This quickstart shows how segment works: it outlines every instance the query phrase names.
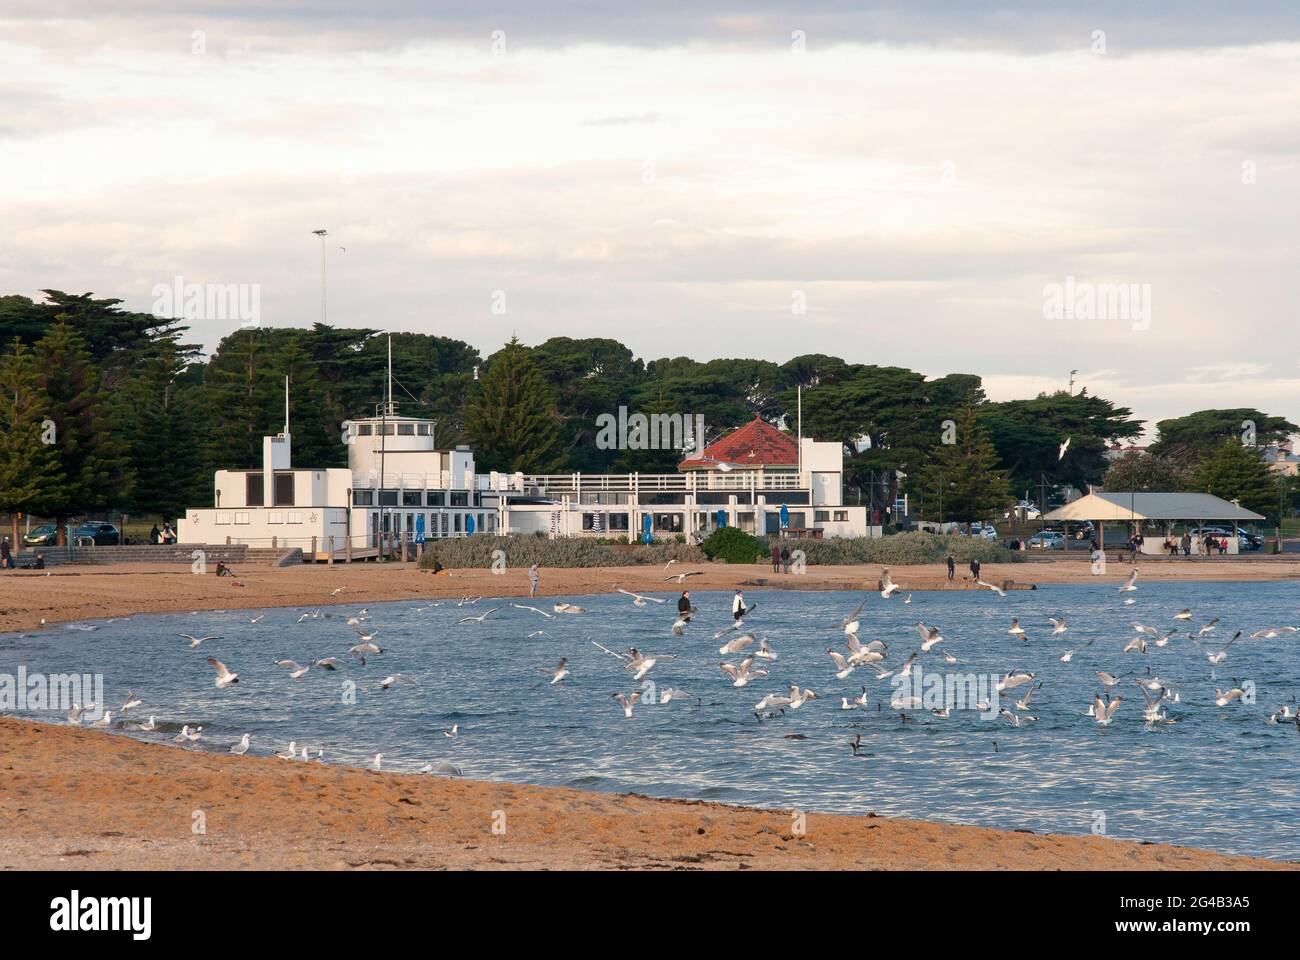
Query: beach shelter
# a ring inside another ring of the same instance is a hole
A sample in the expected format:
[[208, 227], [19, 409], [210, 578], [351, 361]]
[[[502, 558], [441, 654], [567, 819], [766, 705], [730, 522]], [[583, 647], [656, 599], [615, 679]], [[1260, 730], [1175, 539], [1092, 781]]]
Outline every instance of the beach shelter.
[[1146, 522], [1160, 522], [1169, 530], [1175, 522], [1195, 523], [1198, 527], [1209, 521], [1232, 522], [1235, 541], [1238, 523], [1264, 520], [1263, 516], [1246, 509], [1237, 504], [1206, 493], [1126, 492], [1093, 492], [1046, 514], [1044, 520], [1050, 522], [1090, 521], [1097, 524], [1099, 547], [1105, 549], [1104, 524], [1108, 521], [1134, 525]]

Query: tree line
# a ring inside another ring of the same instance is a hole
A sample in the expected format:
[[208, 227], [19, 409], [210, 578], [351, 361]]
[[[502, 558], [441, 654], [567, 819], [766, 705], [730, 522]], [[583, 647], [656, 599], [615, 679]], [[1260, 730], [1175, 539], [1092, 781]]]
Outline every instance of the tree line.
[[[1259, 411], [1202, 411], [1158, 424], [1159, 440], [1148, 454], [1108, 464], [1107, 447], [1142, 435], [1144, 425], [1130, 410], [1082, 390], [1000, 402], [988, 401], [978, 374], [956, 373], [934, 379], [902, 367], [855, 363], [816, 353], [781, 362], [735, 358], [699, 361], [683, 356], [644, 360], [615, 339], [553, 337], [531, 347], [514, 339], [486, 357], [465, 341], [431, 334], [403, 333], [391, 337], [394, 396], [401, 414], [436, 420], [436, 445], [471, 444], [479, 469], [533, 472], [672, 472], [680, 455], [672, 450], [609, 450], [596, 443], [597, 418], [622, 406], [642, 414], [703, 415], [708, 442], [756, 417], [794, 431], [800, 391], [804, 435], [845, 445], [845, 501], [886, 505], [907, 489], [931, 516], [942, 498], [947, 520], [987, 519], [1016, 492], [1043, 485], [1170, 484], [1159, 489], [1207, 489], [1220, 494], [1244, 492], [1243, 505], [1278, 503], [1278, 489], [1253, 447], [1239, 443], [1224, 453], [1245, 420], [1253, 421], [1257, 447], [1300, 429]], [[374, 414], [385, 392], [388, 339], [372, 327], [251, 328], [232, 331], [206, 357], [181, 322], [122, 309], [120, 300], [46, 289], [41, 300], [0, 295], [0, 512], [65, 518], [110, 511], [172, 518], [189, 506], [211, 503], [213, 471], [258, 466], [263, 436], [281, 429], [287, 377], [295, 463], [323, 467], [347, 465], [341, 421]]]

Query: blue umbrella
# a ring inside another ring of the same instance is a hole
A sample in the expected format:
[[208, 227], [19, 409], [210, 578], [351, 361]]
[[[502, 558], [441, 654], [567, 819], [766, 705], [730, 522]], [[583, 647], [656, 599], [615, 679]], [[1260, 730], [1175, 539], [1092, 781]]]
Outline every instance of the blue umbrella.
[[652, 542], [652, 518], [650, 514], [643, 514], [643, 534], [642, 539], [643, 543], [648, 544]]
[[475, 520], [473, 515], [466, 515], [466, 521], [465, 526], [467, 534], [473, 534], [475, 530]]
[[780, 520], [780, 524], [782, 528], [787, 528], [789, 525], [789, 520], [790, 516], [789, 512], [788, 505], [782, 504], [779, 512]]
[[425, 518], [423, 514], [418, 514], [416, 518], [415, 531], [415, 542], [422, 545], [425, 541]]
[[719, 528], [723, 528], [727, 526], [727, 513], [723, 508], [716, 511], [716, 526]]

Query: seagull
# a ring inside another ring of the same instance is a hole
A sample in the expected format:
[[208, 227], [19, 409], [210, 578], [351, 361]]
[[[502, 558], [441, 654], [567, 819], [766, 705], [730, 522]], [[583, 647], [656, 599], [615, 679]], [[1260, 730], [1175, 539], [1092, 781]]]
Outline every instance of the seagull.
[[684, 632], [684, 628], [690, 621], [691, 615], [688, 613], [680, 616], [673, 624], [671, 631], [675, 636], [682, 636]]
[[499, 608], [490, 608], [482, 614], [478, 616], [471, 616], [463, 618], [457, 621], [457, 625], [465, 624], [472, 622], [482, 624], [489, 615]]
[[462, 772], [461, 768], [444, 759], [436, 765], [430, 764], [426, 764], [417, 771], [423, 773], [442, 774], [457, 777], [462, 776]]
[[1091, 646], [1094, 641], [1090, 639], [1083, 647], [1069, 650], [1064, 653], [1060, 658], [1060, 662], [1067, 663], [1071, 661], [1078, 649], [1085, 649]]
[[837, 669], [836, 677], [841, 680], [846, 679], [853, 671], [857, 665], [848, 661], [843, 655], [829, 647], [826, 652], [832, 659]]
[[154, 715], [150, 715], [149, 720], [145, 723], [136, 724], [136, 729], [147, 732], [151, 732], [157, 728]]
[[1095, 674], [1099, 679], [1105, 688], [1109, 689], [1116, 686], [1118, 682], [1118, 678], [1108, 672], [1102, 671], [1095, 671]]
[[1068, 628], [1066, 618], [1062, 617], [1061, 618], [1047, 617], [1048, 621], [1053, 625], [1052, 636], [1058, 636], [1066, 632]]
[[866, 645], [861, 644], [856, 635], [851, 633], [847, 645], [852, 655], [850, 659], [855, 663], [866, 664], [876, 663], [884, 660], [886, 647], [884, 643], [878, 640], [869, 641]]
[[106, 710], [102, 717], [91, 725], [100, 728], [106, 728], [111, 725], [112, 711], [110, 710]]
[[328, 658], [317, 659], [312, 662], [311, 666], [330, 671], [336, 671], [341, 661], [334, 657], [326, 657]]
[[995, 686], [997, 691], [1001, 691], [1032, 682], [1036, 677], [1036, 675], [1027, 671], [1016, 669], [1009, 672], [998, 681]]
[[1025, 636], [1025, 631], [1020, 625], [1018, 618], [1012, 618], [1011, 627], [1006, 631], [1010, 635], [1021, 637]]
[[693, 576], [702, 575], [702, 571], [691, 571], [677, 574], [664, 578], [663, 582], [670, 582], [674, 581], [678, 583], [682, 583], [688, 578]]
[[296, 741], [291, 741], [284, 752], [276, 754], [275, 756], [281, 759], [295, 759], [297, 747]]
[[1012, 581], [1005, 580], [1001, 587], [981, 580], [976, 580], [977, 585], [982, 586], [989, 589], [995, 593], [1000, 597], [1005, 597], [1007, 588]]
[[1092, 706], [1094, 719], [1100, 726], [1108, 726], [1118, 708], [1123, 703], [1123, 698], [1116, 697], [1103, 702], [1102, 697], [1096, 696]]
[[363, 642], [348, 649], [348, 655], [357, 656], [362, 666], [366, 663], [365, 654], [382, 654], [384, 649], [370, 642]]
[[382, 771], [382, 760], [384, 755], [381, 753], [376, 753], [372, 761], [372, 768], [376, 771]]
[[634, 680], [640, 680], [660, 661], [668, 662], [677, 659], [676, 654], [664, 655], [645, 655], [635, 648], [631, 648], [629, 657], [624, 665], [624, 669], [634, 671]]
[[738, 653], [755, 642], [756, 638], [752, 633], [747, 633], [726, 642], [719, 649], [719, 653], [723, 655]]
[[[912, 668], [918, 656], [917, 652], [913, 652], [903, 663], [902, 667], [897, 672], [896, 677], [899, 679], [910, 677]], [[878, 674], [882, 679], [889, 674]]]
[[621, 706], [623, 710], [625, 718], [630, 719], [633, 714], [633, 707], [639, 700], [641, 696], [640, 692], [633, 692], [628, 696], [621, 693], [611, 694], [612, 698], [616, 700]]
[[452, 727], [444, 731], [444, 736], [449, 738], [454, 739], [458, 736], [459, 728], [459, 724], [453, 724]]
[[699, 702], [700, 698], [678, 689], [674, 688], [666, 688], [660, 694], [659, 704], [666, 704], [673, 700], [695, 699]]
[[256, 617], [250, 618], [248, 622], [251, 624], [256, 624], [265, 617], [265, 612]]
[[295, 680], [299, 679], [307, 674], [311, 668], [310, 666], [303, 666], [291, 659], [281, 659], [273, 661], [274, 665], [286, 668], [290, 671], [290, 677]]
[[1224, 646], [1223, 649], [1215, 653], [1211, 653], [1207, 654], [1207, 660], [1212, 665], [1219, 665], [1226, 661], [1229, 647], [1241, 636], [1242, 631], [1238, 630], [1234, 635]]
[[1198, 639], [1208, 634], [1214, 630], [1220, 621], [1220, 618], [1215, 617], [1200, 628], [1196, 635]]
[[1189, 608], [1185, 608], [1172, 616], [1174, 620], [1190, 620], [1192, 616], [1191, 612]]
[[801, 691], [797, 684], [790, 685], [790, 701], [789, 705], [791, 709], [798, 709], [807, 702], [811, 700], [817, 699], [817, 695], [812, 691], [806, 688]]
[[999, 708], [999, 715], [1006, 719], [1014, 727], [1020, 727], [1022, 724], [1036, 721], [1036, 717], [1028, 715], [1019, 716], [1005, 708]]
[[928, 627], [923, 623], [917, 623], [916, 628], [922, 640], [921, 649], [922, 652], [929, 652], [934, 646], [943, 641], [939, 628], [935, 627]]
[[647, 602], [664, 603], [665, 599], [641, 595], [618, 587], [618, 592], [633, 598], [633, 604], [638, 607], [645, 607]]
[[1119, 592], [1123, 593], [1128, 592], [1133, 592], [1137, 590], [1136, 583], [1139, 571], [1134, 568], [1125, 584], [1119, 588]]
[[755, 705], [754, 710], [757, 715], [761, 715], [762, 711], [775, 707], [782, 708], [790, 704], [791, 700], [789, 696], [783, 696], [775, 694], [767, 694]]
[[190, 645], [191, 649], [196, 648], [206, 641], [210, 640], [223, 639], [219, 636], [211, 636], [197, 637], [187, 634], [178, 634], [179, 637], [190, 640]]
[[1297, 632], [1300, 628], [1288, 626], [1277, 628], [1270, 628], [1256, 631], [1250, 635], [1250, 639], [1272, 639], [1284, 633], [1292, 633]]
[[553, 609], [556, 613], [575, 614], [582, 614], [586, 612], [585, 609], [577, 605], [565, 602], [558, 602], [553, 605]]
[[201, 738], [202, 726], [198, 726], [192, 731], [188, 725], [183, 725], [182, 729], [177, 736], [173, 738], [174, 742], [195, 742]]
[[866, 600], [865, 597], [858, 605], [852, 613], [842, 619], [838, 625], [838, 628], [842, 629], [844, 633], [849, 635], [856, 634], [859, 628], [859, 615], [865, 604]]
[[361, 641], [364, 643], [371, 643], [374, 639], [378, 631], [377, 629], [373, 630], [368, 633], [362, 631], [354, 628], [356, 633]]
[[240, 741], [236, 744], [231, 746], [229, 752], [236, 755], [242, 755], [246, 754], [250, 747], [251, 733], [244, 733]]
[[342, 586], [336, 588], [331, 592], [330, 596], [335, 596], [342, 592], [346, 588]]
[[1035, 690], [1041, 689], [1043, 683], [1039, 682], [1037, 685], [1031, 686], [1024, 696], [1021, 700], [1016, 700], [1012, 697], [1008, 696], [1008, 698], [1016, 709], [1022, 711], [1028, 711], [1031, 699]]
[[555, 614], [548, 613], [536, 607], [527, 605], [523, 605], [512, 603], [512, 607], [533, 612], [542, 616], [548, 619], [553, 619]]
[[1244, 696], [1244, 690], [1239, 687], [1234, 687], [1225, 692], [1217, 688], [1215, 691], [1215, 706], [1222, 707], [1226, 706], [1234, 700]]
[[527, 635], [525, 639], [528, 640], [534, 639], [534, 638], [545, 635], [545, 630], [537, 630]]
[[1135, 637], [1127, 643], [1123, 649], [1125, 653], [1135, 651], [1145, 655], [1147, 648], [1147, 642], [1143, 636], [1140, 635]]
[[405, 675], [398, 673], [386, 677], [380, 681], [380, 685], [381, 689], [386, 690], [396, 684], [401, 684], [418, 685], [418, 681], [412, 678], [406, 677]]
[[751, 669], [754, 657], [748, 657], [737, 667], [730, 663], [721, 663], [719, 667], [733, 679], [733, 686], [738, 688], [744, 686], [757, 677], [767, 677], [768, 671], [761, 669]]
[[1177, 628], [1172, 628], [1165, 632], [1160, 638], [1156, 640], [1156, 646], [1162, 648], [1166, 646], [1170, 640], [1177, 632]]
[[881, 575], [878, 584], [882, 598], [887, 599], [895, 592], [900, 589], [899, 585], [893, 583], [888, 568], [882, 568]]
[[124, 717], [130, 710], [143, 704], [143, 700], [135, 696], [133, 692], [129, 691], [121, 708], [121, 713]]
[[752, 655], [759, 659], [771, 662], [778, 659], [778, 655], [769, 647], [767, 638], [761, 639], [759, 649]]
[[224, 663], [212, 657], [207, 657], [208, 664], [213, 667], [216, 672], [215, 684], [219, 689], [223, 689], [229, 685], [238, 682], [238, 675], [230, 671]]
[[1071, 441], [1071, 437], [1067, 437], [1064, 442], [1059, 445], [1058, 454], [1058, 463], [1062, 460], [1069, 447]]
[[539, 672], [551, 675], [552, 679], [550, 681], [551, 685], [557, 684], [571, 675], [567, 667], [567, 658], [561, 658], [557, 665], [553, 669], [533, 668]]

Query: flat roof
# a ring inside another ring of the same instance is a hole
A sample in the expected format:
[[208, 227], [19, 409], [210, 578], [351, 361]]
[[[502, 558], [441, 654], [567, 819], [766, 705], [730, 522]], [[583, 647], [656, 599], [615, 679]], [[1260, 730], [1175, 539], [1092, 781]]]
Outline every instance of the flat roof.
[[1236, 504], [1207, 493], [1138, 492], [1091, 493], [1046, 514], [1044, 519], [1048, 521], [1062, 521], [1197, 520], [1258, 521], [1266, 518]]

